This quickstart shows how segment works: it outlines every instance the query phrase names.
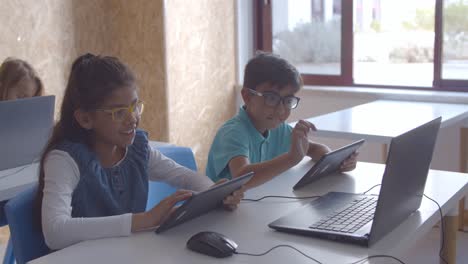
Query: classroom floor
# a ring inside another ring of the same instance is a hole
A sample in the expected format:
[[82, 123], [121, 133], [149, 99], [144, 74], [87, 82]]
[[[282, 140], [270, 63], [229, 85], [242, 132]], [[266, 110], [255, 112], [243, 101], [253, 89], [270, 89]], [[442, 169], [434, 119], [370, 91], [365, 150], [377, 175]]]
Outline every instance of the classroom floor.
[[[410, 264], [439, 264], [438, 254], [440, 247], [440, 232], [439, 228], [433, 228], [431, 232], [426, 235], [418, 244], [407, 251], [412, 253], [401, 258], [405, 263]], [[468, 243], [468, 233], [458, 232], [457, 237], [458, 241], [457, 254], [457, 263], [463, 264], [464, 263], [468, 263]], [[0, 243], [0, 263], [3, 259], [3, 257], [6, 246], [6, 242], [2, 240]], [[382, 263], [396, 263], [396, 261], [392, 261], [387, 259], [383, 259], [371, 262], [377, 264]]]
[[3, 262], [4, 251], [5, 251], [7, 243], [8, 243], [9, 234], [9, 230], [7, 226], [3, 226], [5, 227], [0, 227], [0, 262]]

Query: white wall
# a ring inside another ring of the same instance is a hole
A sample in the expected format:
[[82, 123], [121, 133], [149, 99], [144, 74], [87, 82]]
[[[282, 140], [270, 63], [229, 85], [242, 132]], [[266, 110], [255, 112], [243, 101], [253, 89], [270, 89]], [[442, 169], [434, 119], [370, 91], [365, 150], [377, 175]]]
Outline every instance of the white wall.
[[236, 33], [237, 59], [236, 63], [237, 69], [237, 80], [239, 84], [243, 83], [244, 68], [248, 61], [254, 54], [254, 42], [253, 23], [254, 25], [253, 16], [253, 3], [249, 0], [236, 0]]

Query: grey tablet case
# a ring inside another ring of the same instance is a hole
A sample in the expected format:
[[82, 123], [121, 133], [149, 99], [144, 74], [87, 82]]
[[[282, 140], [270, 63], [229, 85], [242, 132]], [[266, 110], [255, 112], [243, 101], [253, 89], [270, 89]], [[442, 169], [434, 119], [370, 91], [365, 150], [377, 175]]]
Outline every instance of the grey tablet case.
[[205, 191], [193, 195], [181, 206], [172, 213], [170, 217], [155, 230], [156, 233], [160, 233], [166, 230], [190, 220], [208, 212], [222, 205], [223, 199], [238, 189], [242, 187], [245, 183], [251, 179], [254, 173], [250, 171], [249, 173], [213, 187]]
[[366, 140], [362, 139], [357, 141], [338, 149], [328, 153], [324, 155], [321, 159], [317, 161], [311, 169], [293, 186], [294, 191], [295, 190], [308, 184], [315, 180], [339, 170], [341, 163], [353, 153], [360, 147], [361, 147]]

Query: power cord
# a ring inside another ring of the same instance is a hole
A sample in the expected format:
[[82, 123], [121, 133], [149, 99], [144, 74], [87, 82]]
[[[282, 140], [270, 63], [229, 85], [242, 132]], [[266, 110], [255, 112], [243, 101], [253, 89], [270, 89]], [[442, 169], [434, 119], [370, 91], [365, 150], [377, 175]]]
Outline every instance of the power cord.
[[[444, 261], [444, 263], [449, 263], [443, 258], [442, 253], [442, 252], [444, 248], [445, 236], [444, 231], [444, 227], [443, 214], [441, 208], [441, 206], [433, 199], [429, 197], [425, 194], [423, 194], [425, 197], [435, 203], [438, 207], [440, 215], [441, 221], [440, 220], [441, 224], [441, 245], [440, 249], [439, 254], [440, 259]], [[374, 188], [381, 185], [382, 184], [378, 184], [371, 187], [371, 188], [364, 192], [362, 193], [365, 194]]]
[[438, 203], [438, 202], [433, 199], [429, 197], [425, 194], [423, 194], [424, 196], [425, 197], [435, 203], [438, 207], [440, 215], [441, 221], [440, 219], [441, 225], [441, 229], [440, 227], [441, 233], [441, 244], [439, 254], [440, 259], [444, 261], [444, 263], [448, 264], [447, 260], [444, 259], [442, 255], [442, 251], [443, 251], [445, 245], [444, 244], [445, 240], [444, 227], [445, 227], [444, 222], [443, 215], [441, 207]]
[[377, 184], [373, 186], [366, 191], [361, 194], [366, 194], [370, 191], [376, 187], [380, 186], [382, 184]]
[[[251, 201], [255, 202], [260, 201], [267, 198], [279, 198], [292, 199], [296, 199], [300, 200], [301, 199], [306, 199], [319, 198], [322, 196], [307, 196], [303, 197], [287, 196], [268, 195], [257, 199], [253, 199], [247, 198], [242, 199], [242, 201]], [[366, 191], [361, 194], [365, 194], [370, 191], [376, 187], [382, 185], [380, 184], [376, 184]]]
[[308, 196], [304, 197], [286, 196], [268, 195], [257, 199], [253, 199], [247, 198], [242, 199], [242, 201], [250, 201], [255, 202], [260, 201], [267, 198], [279, 198], [292, 199], [296, 199], [298, 200], [303, 199], [307, 199], [318, 198], [322, 196]]
[[377, 258], [389, 258], [397, 261], [402, 264], [406, 264], [403, 261], [393, 256], [387, 255], [373, 255], [366, 257], [355, 262], [349, 264], [358, 264], [363, 262], [364, 261]]
[[[314, 261], [314, 262], [319, 264], [323, 264], [323, 263], [312, 257], [304, 253], [298, 249], [292, 246], [284, 244], [280, 245], [278, 245], [273, 247], [265, 252], [256, 254], [252, 253], [240, 252], [235, 251], [234, 254], [240, 255], [255, 256], [263, 256], [269, 253], [275, 249], [282, 247], [284, 247], [292, 249], [296, 251], [305, 257], [309, 259]], [[397, 261], [402, 264], [406, 264], [403, 261], [395, 257], [388, 255], [372, 255], [349, 264], [358, 264], [363, 262], [363, 261], [372, 259], [377, 258], [389, 258]]]
[[273, 250], [277, 248], [284, 247], [290, 248], [298, 252], [302, 255], [309, 259], [310, 259], [319, 264], [324, 264], [314, 258], [309, 256], [301, 251], [292, 246], [288, 245], [277, 245], [263, 253], [257, 254], [247, 253], [243, 252], [239, 252], [235, 251], [234, 254], [242, 255], [255, 256], [263, 256], [267, 254]]

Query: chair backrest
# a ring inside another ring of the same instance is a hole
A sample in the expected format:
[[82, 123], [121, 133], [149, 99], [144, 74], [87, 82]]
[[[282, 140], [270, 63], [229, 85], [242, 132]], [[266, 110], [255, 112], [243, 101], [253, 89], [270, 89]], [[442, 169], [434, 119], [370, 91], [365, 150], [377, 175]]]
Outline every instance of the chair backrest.
[[[157, 148], [162, 154], [178, 163], [179, 164], [188, 168], [197, 172], [197, 168], [195, 160], [194, 155], [191, 149], [187, 147], [173, 146], [162, 146]], [[162, 182], [154, 182], [150, 181], [149, 184], [148, 198], [147, 203], [146, 210], [151, 209], [163, 199], [176, 191], [176, 188]]]
[[34, 216], [34, 203], [38, 186], [36, 185], [30, 187], [26, 190], [17, 195], [8, 201], [4, 208], [10, 230], [10, 238], [12, 242], [14, 255], [18, 264], [22, 264], [34, 259], [50, 253], [50, 250], [45, 243], [40, 224], [35, 221], [38, 218]]

